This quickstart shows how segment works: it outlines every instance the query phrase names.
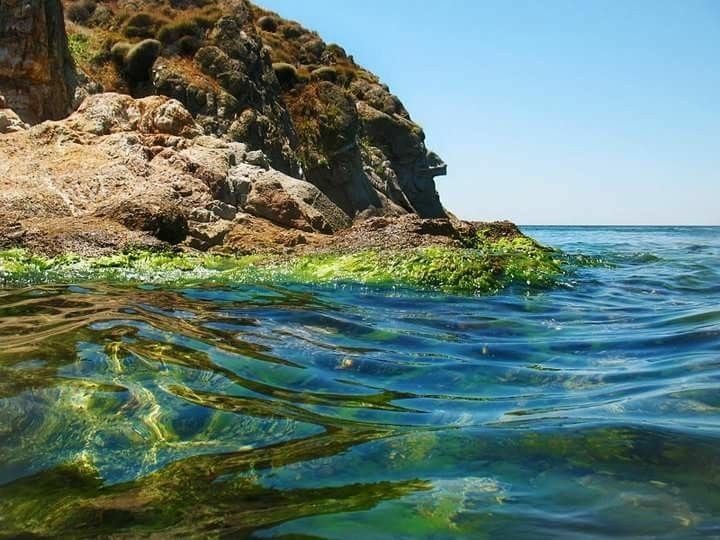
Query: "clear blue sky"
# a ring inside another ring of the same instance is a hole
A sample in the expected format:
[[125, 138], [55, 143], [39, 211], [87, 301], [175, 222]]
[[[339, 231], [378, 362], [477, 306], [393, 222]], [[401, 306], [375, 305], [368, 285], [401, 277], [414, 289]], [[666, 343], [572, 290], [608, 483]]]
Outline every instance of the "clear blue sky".
[[545, 0], [541, 1], [501, 0], [257, 0], [262, 5], [319, 32], [326, 41], [340, 43], [361, 64], [378, 74], [406, 104], [413, 118], [425, 128], [428, 144], [448, 162], [450, 175], [437, 181], [445, 205], [463, 218], [508, 219], [525, 224], [720, 224], [720, 0]]

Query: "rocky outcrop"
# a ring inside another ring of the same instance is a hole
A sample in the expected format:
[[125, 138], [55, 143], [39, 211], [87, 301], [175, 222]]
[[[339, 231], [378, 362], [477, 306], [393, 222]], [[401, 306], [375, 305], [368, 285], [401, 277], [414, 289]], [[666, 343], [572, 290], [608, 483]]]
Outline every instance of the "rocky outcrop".
[[179, 102], [162, 96], [152, 96], [137, 100], [125, 95], [106, 93], [89, 97], [73, 115], [62, 121], [44, 123], [26, 130], [0, 136], [0, 233], [3, 248], [12, 245], [42, 245], [42, 234], [47, 234], [47, 249], [63, 251], [62, 229], [78, 231], [78, 224], [85, 224], [85, 245], [81, 236], [72, 235], [64, 247], [87, 253], [111, 251], [134, 244], [157, 245], [159, 241], [200, 249], [222, 248], [228, 233], [237, 238], [248, 214], [256, 216], [253, 223], [268, 223], [267, 227], [328, 235], [350, 225], [350, 218], [314, 185], [268, 168], [264, 154], [248, 150], [246, 145], [202, 134], [202, 129]]
[[44, 120], [63, 118], [69, 114], [73, 101], [75, 81], [75, 70], [68, 48], [64, 26], [63, 9], [60, 0], [0, 0], [0, 94], [5, 95], [7, 106], [15, 111], [24, 122], [37, 123]]
[[[42, 245], [44, 234], [51, 249], [114, 250], [137, 243], [153, 246], [163, 242], [200, 250], [248, 248], [241, 239], [243, 227], [254, 227], [256, 242], [275, 230], [281, 249], [318, 242], [363, 220], [375, 217], [449, 218], [435, 191], [434, 178], [447, 172], [444, 162], [426, 148], [424, 132], [411, 118], [401, 101], [339, 46], [325, 43], [318, 35], [242, 0], [193, 1], [130, 0], [102, 3], [75, 0], [66, 2], [70, 37], [66, 36], [60, 0], [0, 0], [0, 105], [0, 245]], [[80, 99], [101, 85], [109, 92]]]
[[11, 133], [28, 129], [29, 126], [25, 123], [22, 120], [12, 109], [7, 108], [5, 97], [0, 95], [0, 134]]
[[[441, 159], [426, 148], [424, 131], [413, 121], [404, 106], [376, 76], [360, 66], [339, 46], [326, 43], [315, 33], [242, 0], [191, 1], [149, 0], [120, 0], [116, 3], [105, 3], [76, 16], [71, 30], [81, 42], [95, 44], [96, 49], [79, 60], [84, 70], [104, 83], [107, 90], [117, 90], [139, 96], [158, 94], [174, 98], [183, 104], [206, 134], [245, 144], [249, 150], [261, 150], [275, 170], [314, 184], [349, 217], [414, 213], [424, 217], [446, 217], [433, 180], [447, 171]], [[75, 15], [77, 0], [67, 1]]]
[[299, 176], [300, 168], [294, 149], [297, 145], [297, 138], [288, 114], [280, 96], [280, 87], [273, 71], [270, 57], [256, 33], [251, 19], [249, 6], [243, 2], [235, 2], [204, 36], [203, 44], [194, 55], [193, 65], [197, 70], [187, 70], [187, 62], [178, 62], [177, 57], [170, 56], [157, 61], [152, 69], [152, 83], [156, 92], [170, 96], [184, 103], [209, 133], [228, 135], [231, 139], [243, 142], [253, 149], [260, 149], [266, 154], [274, 167], [290, 175]]

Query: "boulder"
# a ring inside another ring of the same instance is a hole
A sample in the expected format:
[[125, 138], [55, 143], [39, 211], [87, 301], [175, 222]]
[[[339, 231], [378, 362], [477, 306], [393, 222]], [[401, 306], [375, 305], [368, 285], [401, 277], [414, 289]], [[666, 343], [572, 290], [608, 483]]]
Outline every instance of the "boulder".
[[12, 133], [28, 129], [29, 128], [28, 124], [24, 123], [20, 118], [13, 110], [9, 109], [0, 108], [0, 134]]
[[126, 95], [114, 93], [105, 93], [89, 96], [68, 120], [67, 124], [75, 130], [96, 135], [107, 135], [113, 133], [137, 131], [146, 134], [162, 134], [190, 138], [200, 135], [201, 131], [190, 114], [178, 101], [159, 96], [152, 96], [138, 100]]
[[349, 226], [351, 219], [315, 186], [307, 182], [292, 178], [274, 170], [266, 171], [257, 168], [252, 175], [251, 187], [244, 206], [246, 212], [266, 219], [276, 224], [311, 232], [332, 233]]
[[233, 227], [225, 238], [223, 250], [240, 255], [247, 254], [289, 252], [296, 248], [321, 243], [327, 241], [327, 236], [287, 228], [249, 214], [240, 214], [235, 220]]

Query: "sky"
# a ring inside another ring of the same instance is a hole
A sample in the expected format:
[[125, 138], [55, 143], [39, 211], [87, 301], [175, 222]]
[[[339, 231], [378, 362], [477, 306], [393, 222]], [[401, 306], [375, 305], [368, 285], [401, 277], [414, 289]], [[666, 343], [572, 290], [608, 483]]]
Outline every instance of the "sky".
[[424, 127], [428, 145], [449, 164], [448, 176], [436, 179], [444, 205], [463, 219], [509, 219], [521, 224], [681, 224], [720, 225], [720, 0], [347, 0], [256, 0], [261, 5], [320, 33], [326, 41], [341, 44], [360, 64], [377, 74], [402, 100], [415, 121]]

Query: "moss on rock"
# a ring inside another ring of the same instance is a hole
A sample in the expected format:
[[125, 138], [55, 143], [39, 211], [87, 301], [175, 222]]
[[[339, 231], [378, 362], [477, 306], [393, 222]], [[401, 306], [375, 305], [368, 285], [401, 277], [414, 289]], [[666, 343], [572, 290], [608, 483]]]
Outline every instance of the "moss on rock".
[[565, 272], [560, 253], [540, 247], [530, 239], [521, 237], [483, 243], [472, 249], [445, 247], [431, 247], [390, 251], [365, 250], [347, 254], [328, 253], [310, 254], [289, 259], [276, 256], [234, 256], [162, 252], [133, 251], [108, 257], [82, 258], [71, 254], [55, 258], [44, 258], [19, 249], [0, 252], [0, 285], [16, 285], [33, 283], [106, 281], [115, 282], [145, 282], [162, 284], [195, 283], [345, 283], [375, 286], [402, 286], [467, 294], [494, 293], [508, 286], [547, 287], [554, 285]]

